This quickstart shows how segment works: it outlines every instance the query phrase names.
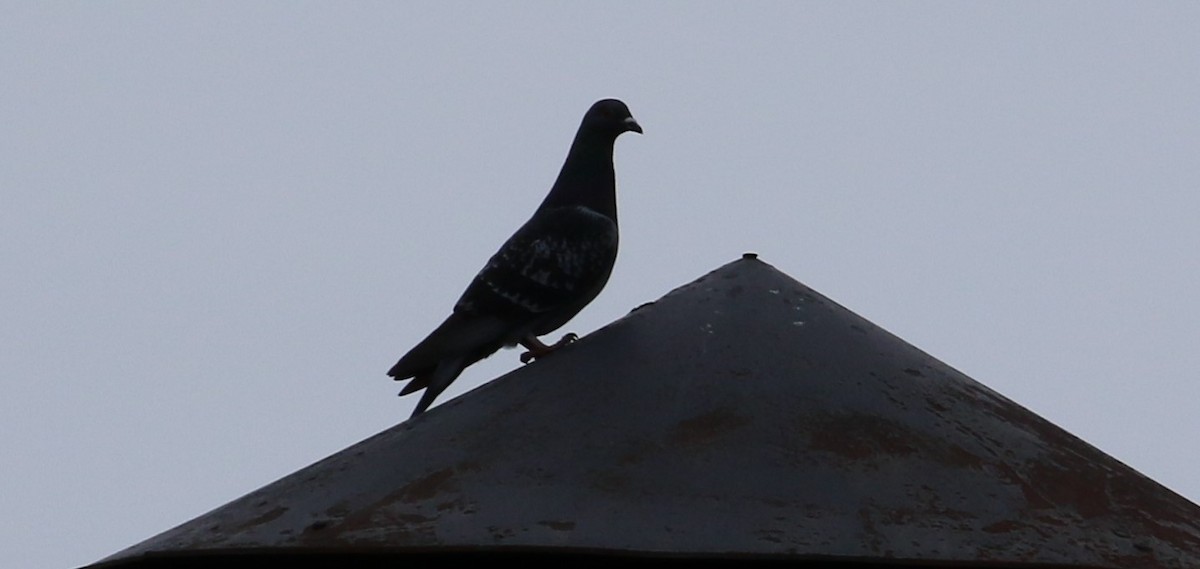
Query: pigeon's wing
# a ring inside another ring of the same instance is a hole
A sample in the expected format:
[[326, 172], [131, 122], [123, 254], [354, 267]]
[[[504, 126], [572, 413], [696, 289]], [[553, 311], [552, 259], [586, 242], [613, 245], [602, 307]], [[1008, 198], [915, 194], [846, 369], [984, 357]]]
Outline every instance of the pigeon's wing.
[[[388, 373], [397, 380], [414, 378], [402, 391], [401, 396], [433, 385], [437, 387], [430, 400], [458, 375], [461, 369], [532, 332], [535, 325], [548, 322], [553, 329], [571, 317], [597, 294], [611, 271], [617, 251], [617, 229], [614, 221], [585, 207], [573, 206], [540, 210], [506, 242], [477, 275], [458, 301], [451, 316], [400, 360]], [[428, 405], [424, 398], [418, 410]], [[436, 380], [443, 375], [447, 378], [443, 383]]]
[[616, 257], [618, 236], [617, 225], [613, 219], [582, 206], [566, 206], [540, 210], [506, 242], [477, 275], [453, 308], [456, 313], [491, 315], [522, 323], [574, 307], [576, 312], [599, 292], [611, 272]]

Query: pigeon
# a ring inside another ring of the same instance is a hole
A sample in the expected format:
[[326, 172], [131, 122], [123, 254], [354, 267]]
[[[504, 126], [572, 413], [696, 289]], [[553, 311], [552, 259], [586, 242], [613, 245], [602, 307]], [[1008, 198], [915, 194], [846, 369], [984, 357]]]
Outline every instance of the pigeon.
[[411, 380], [400, 392], [401, 396], [425, 389], [411, 417], [422, 414], [465, 368], [503, 348], [522, 344], [529, 351], [521, 355], [521, 362], [543, 357], [578, 338], [570, 333], [551, 346], [537, 338], [561, 327], [596, 297], [609, 279], [618, 251], [618, 234], [613, 150], [616, 138], [624, 132], [643, 132], [624, 102], [611, 98], [594, 103], [585, 114], [555, 183], [533, 215], [507, 240], [478, 273], [455, 304], [451, 315], [396, 363], [387, 374], [398, 381]]

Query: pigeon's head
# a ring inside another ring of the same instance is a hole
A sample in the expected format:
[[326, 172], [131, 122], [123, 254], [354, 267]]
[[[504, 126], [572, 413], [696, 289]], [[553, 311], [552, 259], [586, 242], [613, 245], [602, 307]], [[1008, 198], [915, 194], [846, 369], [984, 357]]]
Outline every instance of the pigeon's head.
[[584, 117], [581, 129], [586, 129], [593, 132], [607, 134], [614, 138], [622, 133], [629, 131], [643, 133], [642, 128], [632, 116], [626, 104], [616, 99], [605, 99], [597, 102], [588, 110]]

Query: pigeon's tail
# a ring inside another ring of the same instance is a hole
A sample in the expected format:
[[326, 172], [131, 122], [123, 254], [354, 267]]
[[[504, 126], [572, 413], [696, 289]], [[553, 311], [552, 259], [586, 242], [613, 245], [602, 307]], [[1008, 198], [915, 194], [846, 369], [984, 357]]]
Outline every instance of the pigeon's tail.
[[397, 382], [412, 378], [400, 393], [401, 396], [426, 389], [412, 416], [422, 413], [442, 391], [459, 376], [465, 367], [493, 353], [503, 345], [507, 325], [499, 319], [474, 317], [455, 312], [426, 338], [398, 361], [388, 372]]
[[[449, 317], [424, 339], [407, 353], [388, 371], [388, 375], [398, 381], [429, 374], [443, 361], [456, 357], [461, 357], [465, 359], [464, 367], [498, 350], [504, 343], [504, 334], [508, 327], [504, 321], [493, 318], [473, 317], [457, 312]], [[410, 389], [406, 388], [406, 393], [421, 387], [423, 385]]]
[[410, 417], [414, 417], [424, 412], [432, 403], [461, 373], [465, 367], [466, 363], [462, 358], [453, 358], [441, 361], [433, 371], [427, 374], [418, 375], [403, 389], [400, 395], [405, 395], [423, 387], [426, 389]]

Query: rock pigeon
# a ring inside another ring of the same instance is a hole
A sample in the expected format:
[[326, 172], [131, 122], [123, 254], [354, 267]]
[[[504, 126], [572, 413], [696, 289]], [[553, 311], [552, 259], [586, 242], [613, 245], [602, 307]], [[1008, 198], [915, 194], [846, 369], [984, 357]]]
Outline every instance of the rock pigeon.
[[611, 98], [596, 102], [585, 114], [559, 174], [548, 195], [527, 222], [506, 241], [479, 272], [456, 303], [450, 316], [394, 365], [387, 374], [398, 381], [412, 378], [399, 395], [426, 389], [411, 416], [424, 412], [438, 395], [468, 366], [489, 356], [502, 347], [520, 344], [529, 350], [520, 358], [524, 362], [546, 355], [577, 338], [573, 333], [548, 346], [537, 338], [560, 328], [598, 295], [610, 276], [617, 255], [618, 235], [613, 154], [615, 140], [622, 132], [643, 132], [624, 103]]

